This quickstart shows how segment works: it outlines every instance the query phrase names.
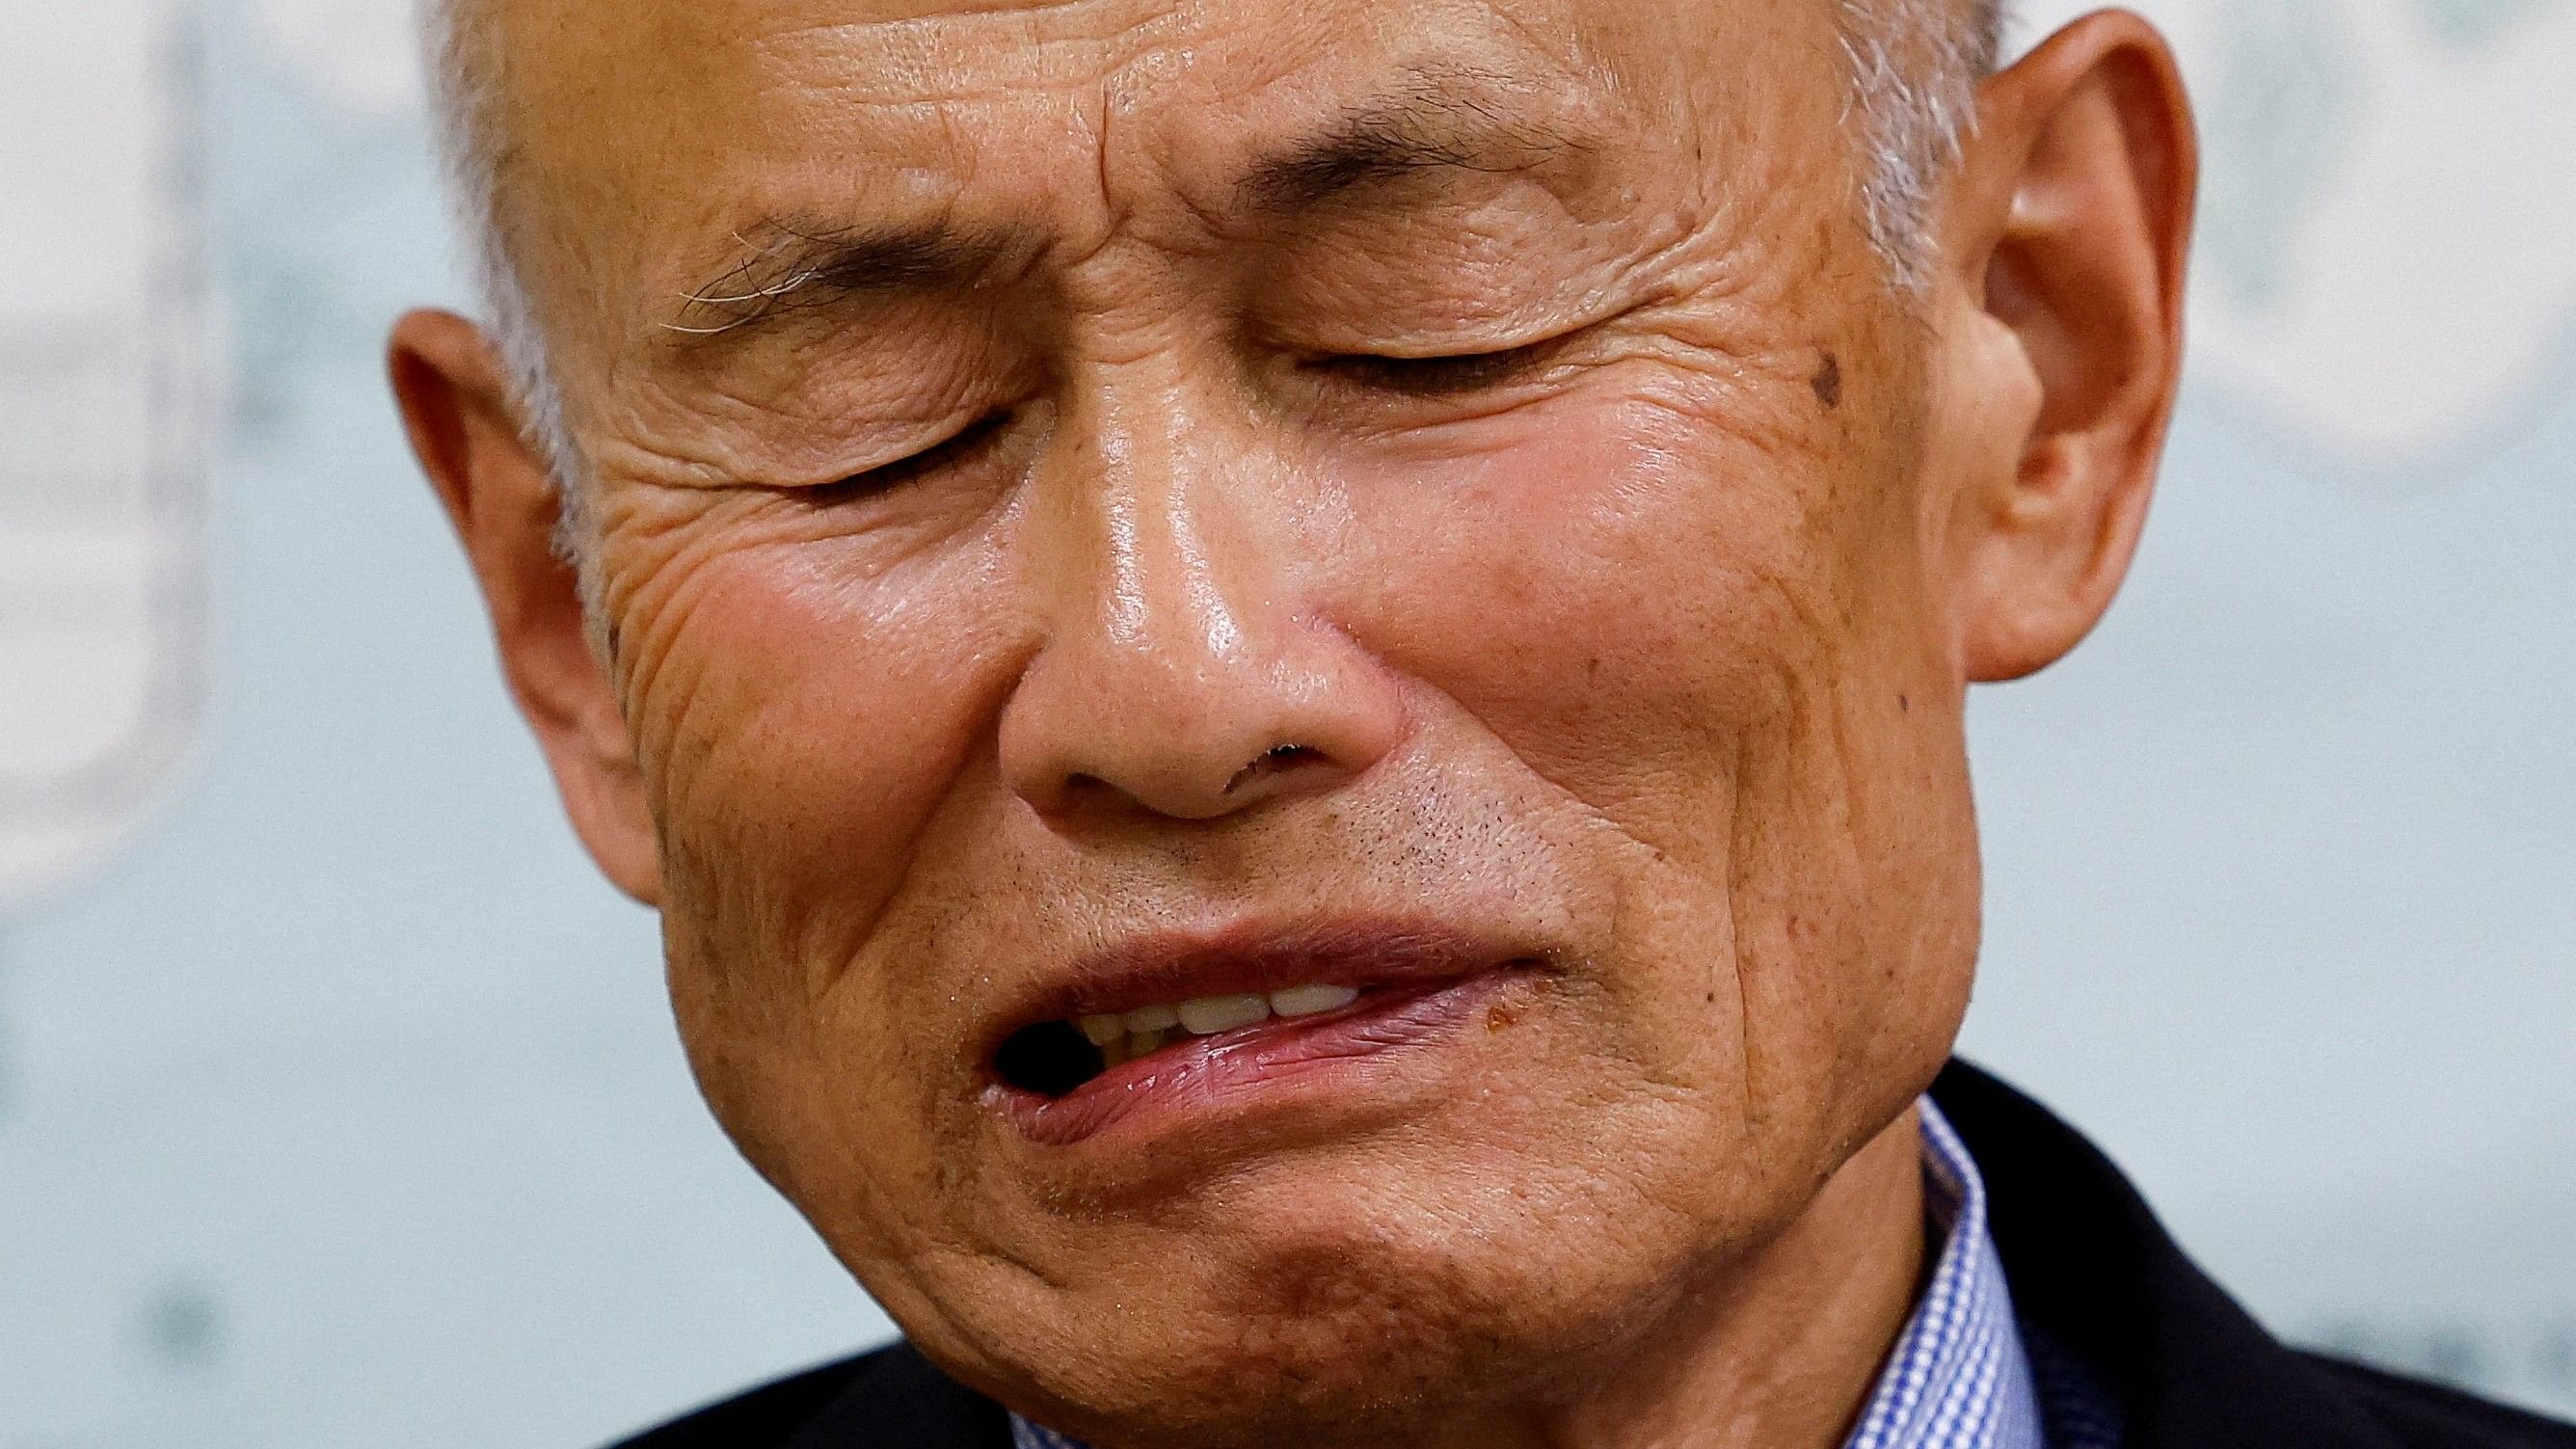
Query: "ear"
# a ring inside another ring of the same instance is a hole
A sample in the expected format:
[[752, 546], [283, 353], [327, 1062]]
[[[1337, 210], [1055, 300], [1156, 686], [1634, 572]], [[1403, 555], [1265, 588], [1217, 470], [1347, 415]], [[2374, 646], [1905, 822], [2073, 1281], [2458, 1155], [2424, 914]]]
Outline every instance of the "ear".
[[527, 441], [497, 351], [473, 323], [450, 313], [419, 310], [396, 323], [388, 352], [391, 380], [413, 447], [462, 543], [485, 598], [507, 684], [545, 754], [574, 827], [599, 866], [616, 886], [649, 905], [657, 904], [660, 881], [656, 837], [609, 665], [591, 647], [575, 570], [554, 550], [560, 503], [549, 470]]
[[2184, 280], [2197, 170], [2197, 143], [2172, 52], [2143, 18], [2112, 10], [2081, 19], [1981, 88], [1978, 127], [1944, 202], [1941, 243], [1954, 268], [1946, 274], [1942, 402], [1968, 436], [1942, 534], [1951, 577], [1960, 664], [1971, 681], [2012, 679], [2046, 667], [2074, 647], [2102, 617], [2124, 577], [2143, 525], [2177, 385], [2182, 346]]

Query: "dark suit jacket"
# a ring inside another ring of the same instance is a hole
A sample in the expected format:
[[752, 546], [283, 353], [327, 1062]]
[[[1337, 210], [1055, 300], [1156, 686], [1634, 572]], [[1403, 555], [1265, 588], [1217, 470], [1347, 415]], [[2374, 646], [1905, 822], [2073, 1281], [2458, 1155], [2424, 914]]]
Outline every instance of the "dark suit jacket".
[[[2576, 1429], [2517, 1413], [2447, 1389], [2290, 1349], [2272, 1338], [2181, 1252], [2128, 1183], [2096, 1149], [2046, 1110], [1973, 1067], [1953, 1062], [1932, 1096], [1969, 1146], [1989, 1188], [1992, 1227], [2019, 1315], [2086, 1362], [2125, 1409], [2125, 1449], [2430, 1449], [2434, 1446], [2494, 1446], [2498, 1449], [2576, 1449]], [[907, 1346], [897, 1345], [788, 1378], [628, 1441], [619, 1449], [1010, 1449], [1006, 1415], [1000, 1407], [956, 1384]]]

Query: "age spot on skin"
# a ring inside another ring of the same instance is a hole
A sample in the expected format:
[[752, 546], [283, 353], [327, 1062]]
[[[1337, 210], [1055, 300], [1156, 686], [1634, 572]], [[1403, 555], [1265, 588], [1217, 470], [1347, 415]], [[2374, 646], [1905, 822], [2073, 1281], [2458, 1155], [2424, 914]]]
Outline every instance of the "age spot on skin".
[[1820, 402], [1829, 410], [1837, 408], [1842, 398], [1843, 390], [1842, 374], [1838, 357], [1829, 349], [1823, 352], [1821, 365], [1810, 380], [1811, 387]]
[[1497, 1003], [1490, 1006], [1486, 1015], [1486, 1027], [1489, 1033], [1500, 1033], [1516, 1023], [1520, 1015], [1519, 1008], [1505, 1003]]

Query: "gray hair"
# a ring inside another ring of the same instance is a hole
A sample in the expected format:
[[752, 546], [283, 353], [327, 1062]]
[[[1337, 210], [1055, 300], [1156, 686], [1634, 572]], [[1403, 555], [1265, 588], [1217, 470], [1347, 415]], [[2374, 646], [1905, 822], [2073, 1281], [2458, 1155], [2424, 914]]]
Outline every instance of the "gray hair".
[[1869, 235], [1899, 286], [1917, 295], [1928, 281], [1933, 203], [1942, 180], [1960, 160], [1965, 139], [1975, 127], [1976, 85], [1999, 64], [2010, 0], [1840, 0], [1842, 39], [1850, 64], [1850, 116], [1864, 161], [1860, 201]]
[[[524, 433], [545, 462], [563, 498], [556, 547], [567, 560], [583, 560], [579, 481], [586, 473], [552, 369], [546, 341], [502, 216], [501, 178], [508, 144], [495, 118], [505, 86], [496, 71], [501, 57], [478, 43], [477, 16], [470, 13], [481, 0], [417, 0], [426, 62], [433, 142], [458, 235], [470, 250], [467, 262], [491, 338], [504, 365]], [[585, 578], [585, 604], [592, 601]]]
[[[1863, 161], [1858, 202], [1867, 232], [1900, 292], [1918, 298], [1930, 275], [1932, 203], [1974, 124], [1976, 84], [1999, 63], [2010, 0], [1835, 0], [1852, 85], [1845, 114]], [[568, 559], [584, 562], [581, 480], [586, 473], [550, 366], [544, 337], [501, 217], [500, 175], [506, 142], [490, 119], [503, 87], [494, 70], [502, 58], [478, 47], [470, 10], [477, 0], [420, 0], [428, 55], [436, 144], [494, 340], [506, 368], [529, 440], [550, 468], [564, 496], [558, 546]]]

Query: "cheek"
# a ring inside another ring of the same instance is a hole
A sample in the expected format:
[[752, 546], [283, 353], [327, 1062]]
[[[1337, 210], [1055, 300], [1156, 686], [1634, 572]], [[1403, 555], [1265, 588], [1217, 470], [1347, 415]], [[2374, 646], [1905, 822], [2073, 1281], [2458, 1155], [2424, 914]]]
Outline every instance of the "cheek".
[[899, 1019], [885, 974], [849, 971], [911, 871], [926, 827], [976, 761], [1012, 660], [983, 601], [990, 551], [977, 543], [887, 561], [858, 558], [854, 541], [824, 539], [785, 544], [710, 543], [702, 560], [669, 559], [619, 612], [630, 646], [627, 703], [662, 842], [667, 944], [675, 1003], [709, 1095], [730, 1126], [763, 1135], [792, 1129], [749, 1121], [754, 1091], [780, 1111], [843, 1098], [850, 1091], [778, 1092], [776, 1078], [835, 1071], [895, 1086], [919, 1080], [899, 1036], [871, 1025]]
[[1348, 601], [1345, 626], [1398, 669], [1446, 693], [1532, 772], [1654, 849], [1689, 856], [1706, 844], [1712, 806], [1722, 807], [1741, 751], [1794, 714], [1791, 696], [1827, 666], [1835, 641], [1813, 616], [1831, 581], [1811, 530], [1803, 479], [1761, 442], [1719, 434], [1650, 403], [1627, 401], [1593, 411], [1499, 420], [1475, 452], [1371, 482], [1361, 491], [1377, 515], [1354, 532], [1377, 554], [1351, 572], [1368, 583]]
[[[954, 607], [961, 592], [939, 579], [835, 578], [826, 569], [776, 568], [761, 549], [725, 554], [692, 577], [671, 603], [686, 616], [635, 693], [642, 763], [670, 849], [727, 863], [727, 877], [804, 881], [827, 878], [843, 903], [881, 903], [920, 827], [974, 746], [986, 652], [976, 620]], [[927, 561], [923, 572], [949, 573], [957, 561]]]
[[[1914, 946], [1957, 902], [1957, 882], [1910, 869], [1907, 857], [1957, 851], [1952, 767], [1920, 728], [1939, 713], [1911, 675], [1921, 662], [1892, 621], [1915, 607], [1907, 571], [1873, 561], [1906, 557], [1878, 508], [1867, 450], [1733, 433], [1652, 405], [1628, 402], [1587, 417], [1497, 430], [1490, 448], [1374, 487], [1386, 516], [1355, 532], [1385, 550], [1354, 575], [1378, 581], [1352, 601], [1347, 627], [1404, 671], [1448, 695], [1522, 767], [1592, 821], [1608, 848], [1589, 855], [1623, 904], [1609, 947], [1622, 968], [1608, 979], [1627, 1054], [1673, 1080], [1760, 1099], [1772, 1130], [1807, 1141], [1832, 1137], [1846, 1042], [1874, 1039], [1873, 1018], [1912, 985]], [[1918, 694], [1910, 720], [1897, 698], [1910, 688]]]

